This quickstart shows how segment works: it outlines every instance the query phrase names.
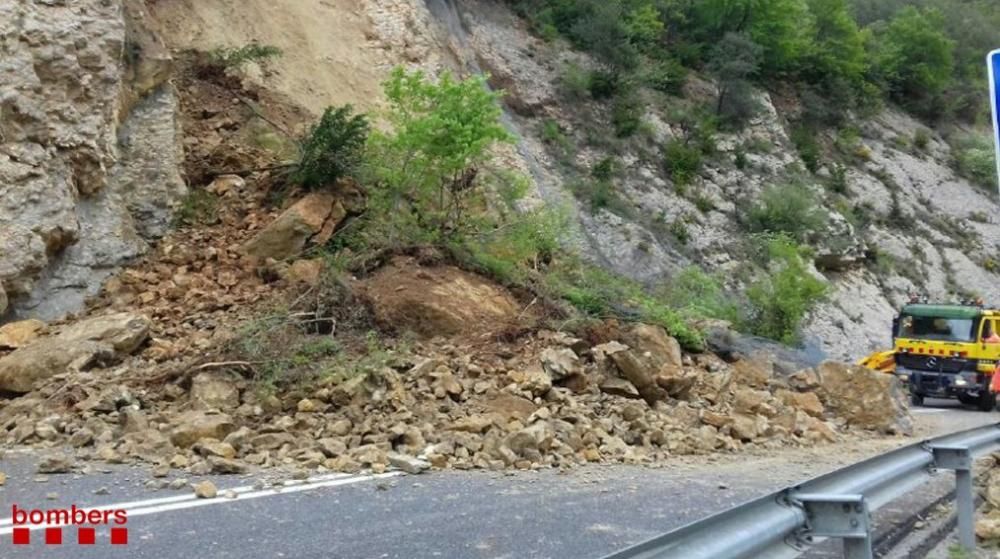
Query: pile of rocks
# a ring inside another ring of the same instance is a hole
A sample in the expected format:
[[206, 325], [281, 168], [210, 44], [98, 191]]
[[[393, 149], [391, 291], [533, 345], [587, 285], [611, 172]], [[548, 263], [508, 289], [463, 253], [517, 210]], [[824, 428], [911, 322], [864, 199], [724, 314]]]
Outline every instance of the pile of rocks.
[[[314, 383], [275, 394], [264, 394], [235, 368], [208, 366], [157, 385], [136, 381], [135, 362], [95, 373], [86, 371], [59, 374], [0, 410], [0, 435], [9, 443], [74, 449], [67, 461], [96, 459], [114, 463], [140, 461], [153, 464], [156, 475], [166, 475], [172, 467], [194, 474], [244, 472], [253, 467], [285, 467], [295, 470], [381, 471], [391, 466], [414, 472], [432, 466], [440, 468], [510, 468], [569, 467], [590, 462], [654, 463], [666, 456], [836, 442], [852, 428], [902, 434], [909, 430], [905, 401], [891, 376], [832, 362], [782, 378], [766, 360], [740, 360], [729, 363], [712, 354], [685, 355], [661, 327], [637, 324], [621, 331], [621, 339], [593, 345], [563, 332], [541, 331], [510, 344], [498, 343], [485, 349], [430, 341], [405, 352], [396, 352], [379, 368], [350, 375], [346, 370]], [[29, 344], [0, 360], [0, 372], [8, 360], [67, 334], [63, 333]], [[132, 350], [130, 342], [119, 353]]]

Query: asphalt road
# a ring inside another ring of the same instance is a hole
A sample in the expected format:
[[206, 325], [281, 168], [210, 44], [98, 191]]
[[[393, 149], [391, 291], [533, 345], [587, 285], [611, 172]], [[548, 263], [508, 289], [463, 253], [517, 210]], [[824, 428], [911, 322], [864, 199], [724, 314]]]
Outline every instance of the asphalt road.
[[[85, 474], [54, 475], [41, 482], [34, 472], [35, 455], [8, 451], [1, 468], [9, 477], [0, 494], [0, 558], [257, 558], [483, 558], [596, 558], [730, 506], [915, 439], [880, 439], [844, 446], [680, 460], [659, 468], [618, 466], [585, 468], [567, 473], [551, 471], [506, 473], [453, 471], [388, 477], [336, 476], [285, 487], [278, 491], [262, 489], [256, 477], [213, 477], [221, 492], [239, 487], [236, 499], [195, 500], [190, 490], [152, 490], [144, 487], [150, 476], [145, 468], [119, 467]], [[107, 528], [97, 529], [95, 545], [78, 545], [74, 528], [64, 528], [62, 545], [44, 544], [44, 530], [32, 531], [29, 545], [13, 545], [9, 517], [14, 504], [23, 509], [47, 509], [111, 505], [128, 510], [128, 544], [111, 546]], [[1000, 420], [1000, 414], [975, 412], [929, 402], [930, 406], [915, 413], [920, 438]], [[887, 526], [949, 490], [945, 479], [898, 507], [877, 517], [877, 521]], [[821, 548], [810, 556], [831, 556]]]

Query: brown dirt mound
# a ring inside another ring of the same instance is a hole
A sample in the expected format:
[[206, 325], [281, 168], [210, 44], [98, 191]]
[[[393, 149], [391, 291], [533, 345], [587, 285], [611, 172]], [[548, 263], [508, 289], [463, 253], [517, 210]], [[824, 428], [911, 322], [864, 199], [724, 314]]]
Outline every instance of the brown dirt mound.
[[452, 266], [420, 266], [414, 257], [397, 257], [363, 282], [362, 290], [372, 304], [376, 319], [383, 328], [400, 332], [409, 331], [425, 337], [442, 336], [480, 337], [496, 336], [515, 327], [533, 324], [537, 318], [506, 289], [481, 277]]

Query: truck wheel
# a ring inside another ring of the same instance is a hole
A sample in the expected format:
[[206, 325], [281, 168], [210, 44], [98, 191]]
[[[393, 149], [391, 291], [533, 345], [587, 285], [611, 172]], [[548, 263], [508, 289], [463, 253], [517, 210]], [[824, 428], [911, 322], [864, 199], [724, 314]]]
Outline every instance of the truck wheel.
[[966, 394], [958, 394], [957, 399], [964, 405], [979, 405], [980, 397], [973, 398]]
[[924, 396], [920, 394], [916, 393], [911, 393], [911, 401], [912, 405], [917, 406], [923, 406], [924, 402]]
[[990, 391], [982, 391], [978, 400], [977, 406], [980, 411], [989, 412], [995, 408], [997, 403], [997, 395], [989, 392]]

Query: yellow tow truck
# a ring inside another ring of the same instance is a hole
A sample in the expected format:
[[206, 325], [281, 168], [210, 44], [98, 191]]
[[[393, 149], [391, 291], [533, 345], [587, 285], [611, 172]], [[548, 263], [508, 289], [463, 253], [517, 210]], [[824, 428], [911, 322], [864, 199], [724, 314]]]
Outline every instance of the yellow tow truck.
[[874, 352], [858, 363], [864, 366], [895, 375], [908, 384], [912, 403], [918, 406], [923, 405], [925, 397], [958, 399], [962, 404], [973, 405], [984, 412], [996, 408], [997, 395], [990, 390], [991, 380], [1000, 358], [1000, 344], [990, 339], [995, 333], [1000, 334], [1000, 310], [984, 308], [981, 304], [965, 304], [961, 305], [916, 303], [904, 306], [897, 318], [893, 322], [893, 350]]

